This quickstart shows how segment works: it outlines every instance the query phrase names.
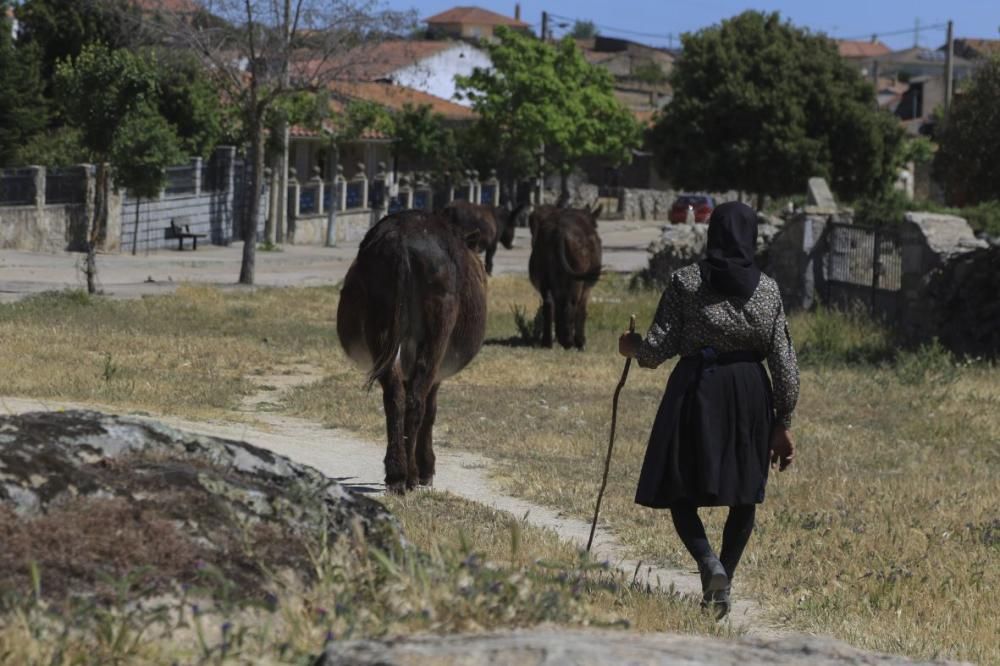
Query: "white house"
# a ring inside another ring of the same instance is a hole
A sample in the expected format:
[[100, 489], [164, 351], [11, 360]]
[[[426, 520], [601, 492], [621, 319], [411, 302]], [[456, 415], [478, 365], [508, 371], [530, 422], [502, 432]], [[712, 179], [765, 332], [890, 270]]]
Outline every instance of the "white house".
[[457, 100], [455, 77], [459, 75], [468, 76], [477, 68], [489, 68], [493, 65], [486, 52], [464, 41], [440, 40], [394, 40], [354, 50], [331, 65], [338, 70], [337, 78], [358, 82], [387, 82], [414, 89], [442, 99], [454, 101], [469, 107], [468, 102]]
[[470, 105], [468, 101], [456, 98], [456, 76], [470, 76], [475, 68], [490, 69], [492, 65], [490, 58], [485, 52], [467, 43], [457, 42], [446, 42], [446, 48], [393, 72], [390, 76], [395, 83], [422, 91], [440, 98], [447, 99], [466, 106]]

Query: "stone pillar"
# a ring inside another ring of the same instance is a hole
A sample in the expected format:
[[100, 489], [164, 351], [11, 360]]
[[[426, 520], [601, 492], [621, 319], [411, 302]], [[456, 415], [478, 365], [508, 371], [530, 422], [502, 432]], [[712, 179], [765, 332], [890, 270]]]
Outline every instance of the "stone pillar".
[[399, 179], [398, 196], [401, 205], [404, 209], [408, 210], [413, 208], [414, 193], [410, 178], [404, 176]]
[[301, 188], [297, 176], [297, 170], [291, 167], [288, 171], [288, 187], [289, 191], [287, 195], [290, 199], [288, 212], [293, 218], [297, 218], [300, 214], [300, 194]]
[[487, 189], [490, 194], [489, 201], [483, 202], [489, 205], [496, 207], [500, 205], [500, 184], [497, 175], [496, 169], [490, 169], [489, 176], [485, 182]]
[[197, 197], [201, 195], [203, 186], [202, 179], [202, 169], [203, 163], [202, 158], [198, 157], [192, 159], [194, 194]]
[[[223, 207], [225, 217], [220, 223], [220, 227], [223, 231], [224, 237], [220, 240], [227, 245], [232, 241], [233, 224], [235, 220], [236, 202], [236, 196], [235, 161], [236, 151], [235, 147], [225, 146], [216, 149], [216, 157], [217, 163], [222, 165], [223, 178], [222, 187], [225, 193], [225, 203]], [[262, 181], [262, 187], [266, 188], [267, 183], [266, 178]], [[243, 189], [242, 194], [247, 194]], [[254, 202], [259, 206], [260, 202]]]
[[44, 166], [33, 165], [26, 168], [31, 174], [34, 190], [33, 203], [37, 208], [41, 208], [45, 206], [46, 186], [46, 170]]
[[325, 185], [320, 174], [320, 170], [318, 166], [313, 168], [313, 176], [311, 179], [311, 185], [315, 188], [317, 197], [315, 214], [322, 214], [324, 211], [324, 193]]
[[343, 166], [338, 164], [336, 170], [336, 174], [334, 178], [334, 195], [332, 199], [337, 211], [343, 211], [346, 207], [346, 179], [344, 176]]

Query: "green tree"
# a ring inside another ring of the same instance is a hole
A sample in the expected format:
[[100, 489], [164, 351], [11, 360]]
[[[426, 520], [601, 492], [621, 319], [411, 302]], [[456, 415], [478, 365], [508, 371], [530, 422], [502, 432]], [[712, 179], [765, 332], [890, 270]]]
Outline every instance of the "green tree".
[[569, 34], [570, 37], [574, 39], [593, 39], [597, 34], [597, 29], [595, 25], [592, 21], [586, 20], [581, 21], [577, 19], [574, 23]]
[[498, 40], [487, 47], [494, 69], [477, 69], [468, 77], [459, 77], [458, 84], [461, 94], [470, 99], [479, 115], [477, 133], [491, 138], [505, 180], [538, 172], [537, 158], [543, 153], [547, 166], [562, 173], [565, 197], [566, 177], [577, 163], [585, 157], [603, 157], [615, 165], [629, 160], [631, 149], [640, 144], [640, 129], [630, 113], [614, 96], [611, 77], [606, 71], [588, 64], [571, 38], [565, 38], [553, 46], [517, 32], [502, 28], [497, 31]]
[[[340, 158], [340, 144], [356, 140], [367, 130], [374, 129], [391, 135], [392, 121], [384, 108], [370, 101], [358, 100], [347, 100], [339, 112], [329, 113], [329, 103], [324, 108], [326, 115], [317, 121], [330, 145], [333, 172], [331, 178], [335, 177]], [[331, 205], [327, 211], [328, 215], [325, 245], [332, 248], [336, 243], [336, 206]]]
[[993, 199], [1000, 199], [1000, 57], [995, 57], [981, 65], [968, 85], [958, 94], [936, 133], [939, 149], [935, 156], [933, 168], [936, 179], [943, 183], [950, 200], [959, 205], [972, 204]]
[[720, 24], [683, 37], [683, 54], [675, 64], [671, 77], [674, 96], [651, 135], [663, 171], [681, 188], [719, 190], [736, 189], [761, 195], [786, 196], [803, 191], [808, 176], [826, 176], [837, 195], [847, 199], [880, 194], [894, 182], [902, 132], [892, 115], [877, 111], [872, 87], [839, 58], [832, 41], [781, 21], [779, 15], [748, 11]]
[[200, 62], [191, 53], [165, 54], [158, 52], [157, 82], [159, 87], [158, 100], [158, 113], [172, 125], [180, 141], [181, 148], [187, 155], [208, 157], [223, 135], [223, 120], [218, 91], [206, 74]]
[[25, 145], [34, 136], [42, 131], [46, 123], [47, 107], [42, 92], [43, 86], [40, 74], [40, 65], [37, 49], [30, 46], [16, 49], [11, 33], [11, 23], [7, 17], [7, 10], [11, 5], [8, 0], [0, 0], [0, 159], [0, 166], [19, 161]]
[[115, 183], [127, 189], [135, 199], [135, 210], [132, 255], [137, 252], [140, 201], [158, 196], [166, 183], [166, 167], [180, 162], [186, 158], [180, 146], [180, 141], [174, 129], [153, 105], [142, 104], [122, 118], [109, 151], [109, 158]]
[[81, 142], [98, 166], [94, 219], [88, 241], [88, 291], [94, 293], [94, 247], [101, 231], [100, 222], [106, 202], [102, 198], [107, 191], [109, 174], [104, 164], [109, 162], [117, 183], [131, 190], [138, 200], [158, 192], [162, 182], [164, 168], [182, 159], [175, 130], [159, 113], [160, 95], [156, 64], [149, 58], [123, 49], [113, 50], [101, 44], [86, 45], [77, 57], [58, 64], [56, 82], [65, 116], [80, 130]]
[[19, 26], [18, 42], [38, 49], [41, 62], [41, 71], [43, 79], [50, 87], [47, 92], [49, 97], [55, 97], [55, 92], [51, 87], [59, 63], [78, 56], [86, 45], [97, 43], [113, 48], [127, 47], [132, 38], [134, 26], [138, 24], [135, 6], [127, 0], [23, 0], [17, 11]]
[[392, 123], [393, 149], [397, 159], [408, 159], [422, 164], [433, 163], [438, 170], [448, 170], [456, 166], [457, 156], [457, 147], [454, 131], [446, 125], [444, 115], [434, 112], [429, 105], [414, 106], [407, 103], [400, 112], [393, 115], [391, 119]]
[[[237, 110], [248, 142], [251, 177], [249, 200], [257, 202], [262, 196], [268, 122], [274, 108], [284, 99], [302, 92], [319, 92], [352, 69], [365, 54], [359, 46], [372, 44], [387, 35], [396, 34], [410, 25], [410, 15], [386, 10], [367, 0], [198, 0], [206, 14], [225, 22], [208, 28], [203, 18], [191, 21], [184, 15], [165, 12], [157, 17], [155, 29], [165, 42], [188, 49], [199, 57], [221, 87], [222, 99]], [[257, 232], [260, 215], [260, 207], [251, 204], [242, 222], [244, 243], [239, 282], [246, 284], [254, 283]]]

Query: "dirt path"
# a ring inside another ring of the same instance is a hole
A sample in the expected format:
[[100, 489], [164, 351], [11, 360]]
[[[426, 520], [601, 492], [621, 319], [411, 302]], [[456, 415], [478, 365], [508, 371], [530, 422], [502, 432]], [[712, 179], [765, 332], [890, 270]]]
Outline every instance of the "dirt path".
[[[385, 443], [364, 441], [345, 431], [329, 429], [305, 420], [274, 413], [284, 393], [293, 387], [312, 383], [322, 377], [309, 367], [294, 367], [281, 374], [253, 377], [262, 390], [243, 401], [239, 411], [252, 416], [253, 424], [218, 421], [191, 421], [170, 417], [154, 417], [158, 421], [179, 429], [202, 434], [246, 441], [312, 466], [358, 492], [381, 494], [384, 490], [382, 461]], [[437, 448], [435, 490], [446, 491], [525, 519], [530, 524], [555, 531], [561, 537], [584, 549], [589, 535], [589, 523], [501, 492], [490, 478], [490, 460], [477, 454], [442, 446]], [[700, 585], [696, 571], [646, 565], [628, 557], [627, 552], [610, 531], [599, 526], [593, 549], [595, 559], [609, 561], [639, 581], [661, 589], [671, 589], [700, 598]], [[769, 624], [764, 609], [754, 601], [736, 597], [728, 621], [740, 627], [751, 637], [772, 638], [788, 636], [791, 632]], [[86, 408], [101, 409], [98, 405], [83, 405], [44, 400], [0, 397], [0, 411], [10, 414], [30, 411]]]

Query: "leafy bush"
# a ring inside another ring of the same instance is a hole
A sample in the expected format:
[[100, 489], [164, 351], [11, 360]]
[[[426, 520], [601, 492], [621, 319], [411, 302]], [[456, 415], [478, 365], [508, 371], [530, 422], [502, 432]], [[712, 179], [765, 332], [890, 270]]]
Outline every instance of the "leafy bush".
[[995, 237], [1000, 237], [1000, 200], [993, 200], [980, 203], [975, 206], [970, 206], [960, 209], [956, 209], [956, 214], [960, 215], [966, 219], [975, 232], [983, 232]]
[[812, 312], [792, 315], [789, 319], [792, 335], [799, 357], [804, 364], [829, 365], [852, 363], [876, 363], [892, 359], [895, 353], [892, 336], [888, 329], [873, 320], [862, 311], [843, 312], [821, 306]]
[[976, 205], [961, 208], [944, 206], [931, 201], [909, 201], [901, 191], [893, 190], [877, 197], [859, 200], [854, 203], [855, 214], [853, 219], [856, 224], [872, 226], [885, 226], [903, 223], [907, 211], [931, 212], [958, 216], [967, 220], [974, 232], [988, 234], [992, 236], [1000, 236], [1000, 200], [987, 201]]
[[931, 343], [923, 345], [912, 351], [903, 351], [898, 354], [895, 364], [895, 372], [901, 383], [909, 385], [923, 385], [928, 383], [941, 385], [952, 384], [958, 378], [958, 367], [951, 353], [935, 338]]

